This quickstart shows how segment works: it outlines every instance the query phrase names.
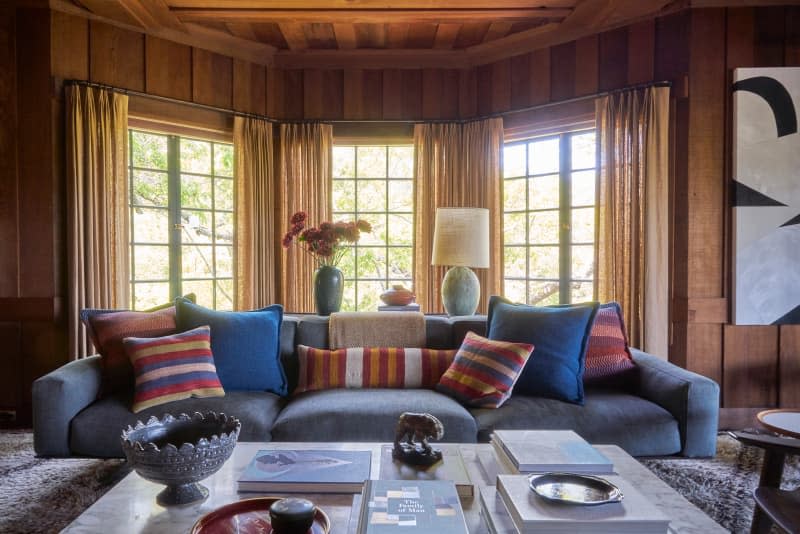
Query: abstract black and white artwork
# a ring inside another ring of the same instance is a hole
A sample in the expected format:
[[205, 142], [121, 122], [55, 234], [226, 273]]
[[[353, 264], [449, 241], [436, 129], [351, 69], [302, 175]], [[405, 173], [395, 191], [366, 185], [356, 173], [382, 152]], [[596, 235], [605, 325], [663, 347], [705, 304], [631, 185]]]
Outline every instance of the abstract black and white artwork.
[[733, 189], [734, 267], [734, 323], [743, 325], [800, 324], [800, 135], [798, 131], [798, 113], [800, 109], [800, 68], [744, 68], [734, 70], [733, 97]]

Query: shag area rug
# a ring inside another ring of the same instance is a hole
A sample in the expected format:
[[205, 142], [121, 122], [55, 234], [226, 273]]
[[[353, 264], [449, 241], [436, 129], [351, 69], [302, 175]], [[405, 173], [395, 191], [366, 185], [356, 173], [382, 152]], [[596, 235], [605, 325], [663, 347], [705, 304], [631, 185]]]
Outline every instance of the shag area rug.
[[[735, 534], [745, 534], [750, 532], [754, 503], [752, 496], [753, 490], [758, 484], [763, 456], [763, 449], [743, 445], [728, 435], [721, 432], [717, 441], [717, 452], [715, 458], [701, 460], [673, 458], [640, 460], [643, 464], [660, 478], [722, 526]], [[800, 457], [789, 457], [785, 464], [782, 487], [792, 489], [800, 486]]]
[[[0, 431], [0, 533], [43, 533], [58, 532], [99, 498], [130, 471], [124, 461], [73, 458], [63, 459], [46, 459], [36, 458], [33, 451], [33, 440], [31, 431]], [[749, 532], [753, 509], [752, 490], [757, 486], [763, 455], [761, 449], [744, 446], [726, 434], [719, 434], [716, 458], [702, 460], [671, 458], [641, 460], [644, 465], [721, 525], [736, 534]], [[784, 487], [792, 488], [800, 486], [800, 460], [793, 458], [787, 461], [783, 479]]]
[[36, 458], [33, 449], [33, 434], [29, 431], [0, 431], [0, 533], [48, 533], [59, 532], [130, 471], [123, 460], [103, 460], [78, 458], [50, 459]]

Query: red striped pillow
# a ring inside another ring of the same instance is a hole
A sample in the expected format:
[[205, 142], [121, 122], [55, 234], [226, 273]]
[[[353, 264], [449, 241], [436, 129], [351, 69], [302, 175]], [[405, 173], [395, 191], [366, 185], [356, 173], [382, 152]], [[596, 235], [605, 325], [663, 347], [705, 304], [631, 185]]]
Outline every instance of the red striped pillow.
[[437, 385], [436, 389], [469, 406], [485, 408], [498, 408], [510, 397], [514, 384], [535, 347], [530, 344], [510, 342], [486, 339], [472, 332], [468, 332], [451, 365]]
[[589, 385], [619, 385], [629, 381], [636, 369], [636, 365], [632, 360], [629, 348], [620, 306], [615, 301], [600, 306], [596, 315], [588, 340], [584, 374], [584, 384]]
[[297, 350], [299, 362], [298, 384], [293, 394], [309, 391], [338, 388], [433, 388], [452, 361], [456, 351], [420, 348], [391, 348], [383, 347], [361, 348], [346, 348], [334, 350], [322, 349], [298, 345]]
[[205, 397], [224, 396], [224, 391], [217, 375], [210, 344], [210, 327], [202, 326], [186, 332], [158, 338], [138, 338], [128, 337], [123, 340], [125, 351], [133, 366], [135, 378], [135, 392], [132, 410], [135, 414], [148, 408], [165, 403], [192, 397]]

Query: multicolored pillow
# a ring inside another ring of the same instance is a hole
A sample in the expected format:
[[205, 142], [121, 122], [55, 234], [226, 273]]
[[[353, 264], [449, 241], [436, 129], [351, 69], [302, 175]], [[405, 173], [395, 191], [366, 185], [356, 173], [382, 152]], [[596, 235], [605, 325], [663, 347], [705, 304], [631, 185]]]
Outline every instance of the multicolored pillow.
[[132, 411], [136, 413], [151, 407], [169, 402], [195, 397], [212, 397], [225, 395], [217, 374], [210, 343], [210, 328], [206, 325], [186, 332], [158, 338], [146, 338], [126, 337], [123, 342], [125, 351], [133, 367], [135, 376], [135, 391]]
[[133, 385], [133, 369], [123, 347], [123, 339], [127, 337], [153, 338], [176, 333], [176, 311], [174, 305], [154, 312], [83, 310], [84, 321], [89, 325], [93, 343], [101, 356], [102, 382], [101, 395], [105, 396], [118, 390], [130, 390]]
[[524, 366], [534, 349], [532, 344], [490, 340], [472, 332], [468, 332], [452, 363], [436, 386], [436, 390], [446, 394], [466, 405], [483, 408], [499, 408], [510, 396], [514, 385]]
[[355, 348], [331, 350], [298, 345], [297, 350], [299, 365], [298, 383], [294, 394], [310, 391], [338, 388], [433, 388], [450, 365], [455, 355], [456, 350], [443, 350], [420, 348]]
[[583, 380], [586, 385], [618, 385], [630, 381], [634, 376], [637, 367], [633, 361], [630, 353], [621, 309], [618, 303], [612, 302], [600, 306], [596, 315], [590, 334], [588, 342]]

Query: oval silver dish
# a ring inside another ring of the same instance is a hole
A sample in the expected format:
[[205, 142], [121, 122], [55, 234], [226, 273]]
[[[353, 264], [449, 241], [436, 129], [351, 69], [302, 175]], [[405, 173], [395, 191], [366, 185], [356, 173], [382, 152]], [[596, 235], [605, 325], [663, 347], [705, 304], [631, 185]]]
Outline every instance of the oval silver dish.
[[588, 506], [622, 502], [623, 494], [618, 487], [604, 479], [595, 476], [571, 473], [547, 473], [529, 475], [529, 487], [538, 495], [548, 500], [562, 503]]

